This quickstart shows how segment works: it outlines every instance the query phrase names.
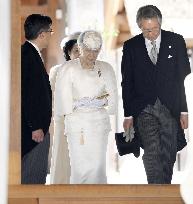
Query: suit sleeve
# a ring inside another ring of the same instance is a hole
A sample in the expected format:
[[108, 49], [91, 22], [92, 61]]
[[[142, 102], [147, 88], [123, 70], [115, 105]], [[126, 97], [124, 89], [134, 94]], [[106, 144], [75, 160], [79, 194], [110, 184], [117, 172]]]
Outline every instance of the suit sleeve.
[[180, 86], [180, 104], [181, 112], [186, 112], [188, 111], [187, 106], [185, 91], [184, 82], [186, 76], [191, 72], [190, 69], [190, 65], [187, 53], [186, 45], [184, 40], [182, 36], [181, 35], [179, 40], [178, 47], [178, 70]]
[[131, 52], [128, 47], [129, 45], [125, 43], [123, 47], [123, 52], [121, 65], [122, 81], [121, 86], [122, 84], [122, 96], [123, 102], [124, 116], [126, 117], [133, 116], [132, 105], [132, 101], [134, 97], [134, 84], [133, 71], [132, 60], [132, 56]]
[[55, 89], [54, 98], [54, 117], [62, 116], [70, 114], [73, 112], [73, 95], [72, 88], [73, 84], [72, 79], [72, 70], [68, 67], [64, 66], [58, 73], [56, 79]]
[[42, 67], [35, 61], [38, 61], [32, 57], [34, 56], [31, 56], [27, 54], [27, 55], [23, 56], [22, 59], [22, 73], [23, 77], [22, 78], [23, 82], [22, 86], [23, 90], [23, 94], [22, 100], [24, 107], [25, 112], [24, 113], [28, 126], [31, 127], [32, 131], [43, 128], [43, 123], [42, 125], [43, 120], [41, 117], [41, 106], [42, 102], [39, 100], [42, 100], [42, 95], [44, 95], [44, 91], [42, 89], [43, 85], [42, 84], [42, 75], [41, 71]]

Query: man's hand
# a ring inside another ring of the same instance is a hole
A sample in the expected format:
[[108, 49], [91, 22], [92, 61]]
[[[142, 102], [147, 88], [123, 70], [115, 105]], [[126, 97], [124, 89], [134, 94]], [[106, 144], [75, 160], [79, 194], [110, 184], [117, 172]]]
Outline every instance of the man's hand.
[[123, 126], [123, 127], [125, 131], [125, 132], [130, 128], [133, 126], [133, 118], [129, 118], [131, 119], [124, 119]]
[[38, 142], [42, 142], [44, 138], [44, 134], [42, 129], [37, 129], [39, 130], [32, 131], [32, 140], [35, 140], [33, 141], [40, 143]]
[[180, 119], [180, 121], [182, 129], [187, 129], [188, 127], [188, 114], [181, 114]]

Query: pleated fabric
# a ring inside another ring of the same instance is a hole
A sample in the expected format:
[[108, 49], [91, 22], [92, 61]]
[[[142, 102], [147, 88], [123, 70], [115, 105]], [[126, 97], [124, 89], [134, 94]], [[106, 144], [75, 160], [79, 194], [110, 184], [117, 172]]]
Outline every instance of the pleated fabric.
[[148, 183], [151, 184], [170, 184], [172, 179], [173, 170], [173, 166], [175, 162], [176, 158], [177, 148], [177, 136], [178, 130], [176, 121], [171, 115], [167, 108], [161, 103], [159, 99], [157, 99], [155, 105], [148, 105], [139, 116], [137, 119], [137, 129], [139, 133], [142, 145], [143, 145], [144, 149], [143, 161], [147, 177]]
[[70, 180], [70, 168], [69, 153], [68, 149], [67, 138], [64, 134], [64, 116], [60, 117], [56, 117], [55, 115], [54, 122], [54, 134], [53, 138], [52, 155], [51, 161], [50, 178], [50, 183], [53, 184], [69, 184]]
[[46, 178], [48, 171], [48, 158], [50, 143], [50, 135], [48, 132], [45, 136], [43, 141], [39, 143], [39, 144], [23, 157], [21, 164], [21, 184], [45, 184], [46, 182]]
[[73, 184], [107, 184], [106, 167], [106, 154], [107, 150], [108, 136], [110, 129], [110, 124], [109, 117], [105, 109], [99, 109], [101, 110], [96, 110], [85, 112], [80, 111], [66, 116], [66, 126], [65, 126], [68, 143], [70, 159], [71, 168], [71, 172], [70, 183]]

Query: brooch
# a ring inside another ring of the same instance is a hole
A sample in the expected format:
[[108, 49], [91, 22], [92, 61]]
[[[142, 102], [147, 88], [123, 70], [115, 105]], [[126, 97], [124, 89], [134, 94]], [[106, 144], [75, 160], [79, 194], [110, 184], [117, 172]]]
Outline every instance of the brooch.
[[99, 69], [98, 71], [98, 75], [100, 78], [101, 74], [101, 71]]

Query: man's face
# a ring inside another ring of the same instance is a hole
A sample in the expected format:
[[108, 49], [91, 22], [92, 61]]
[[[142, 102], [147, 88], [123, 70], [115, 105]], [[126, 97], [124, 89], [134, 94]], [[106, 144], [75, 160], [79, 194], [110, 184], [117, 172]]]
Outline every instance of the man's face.
[[42, 44], [42, 48], [46, 48], [47, 47], [52, 34], [55, 32], [51, 29], [53, 28], [49, 28], [48, 30], [44, 31], [41, 33], [40, 33], [42, 41], [41, 40]]
[[140, 28], [142, 31], [144, 37], [151, 41], [156, 40], [160, 33], [161, 26], [160, 25], [157, 18], [153, 18], [149, 19], [142, 19], [140, 24]]

